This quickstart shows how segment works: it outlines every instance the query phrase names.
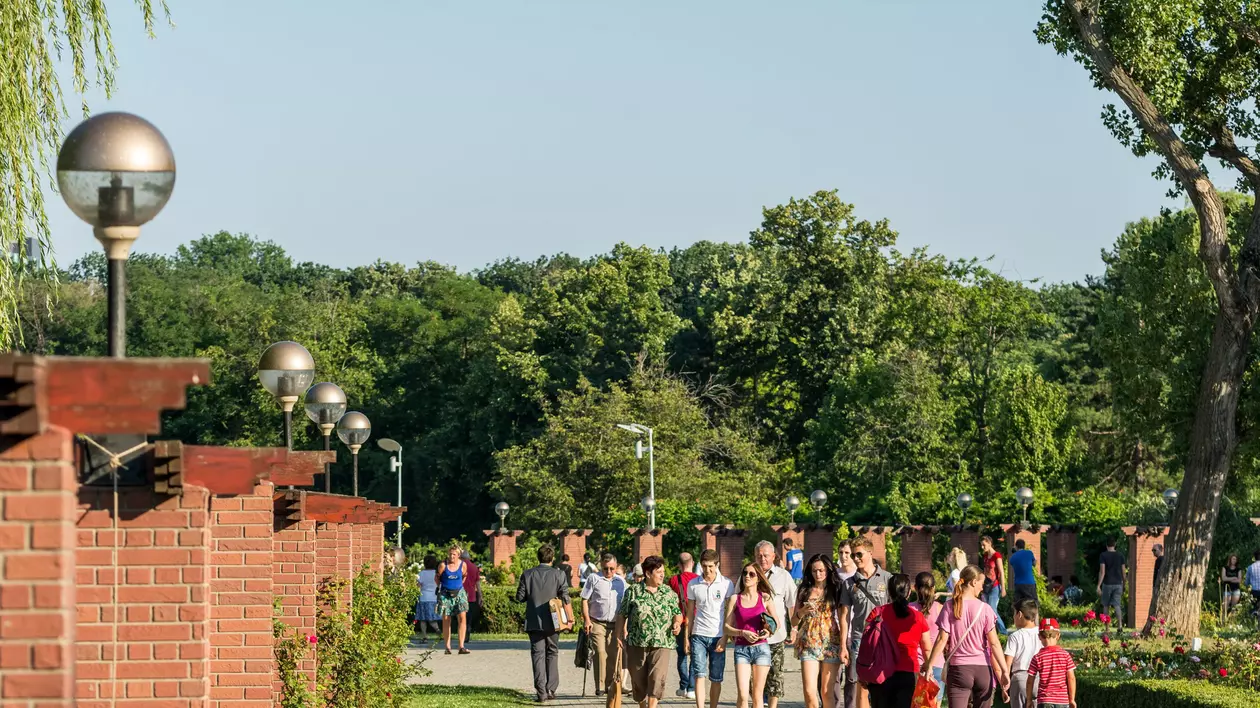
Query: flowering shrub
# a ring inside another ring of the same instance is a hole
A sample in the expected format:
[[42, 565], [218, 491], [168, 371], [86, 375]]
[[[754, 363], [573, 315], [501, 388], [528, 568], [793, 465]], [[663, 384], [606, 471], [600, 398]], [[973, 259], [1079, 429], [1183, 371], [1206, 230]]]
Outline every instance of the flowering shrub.
[[405, 705], [412, 692], [407, 680], [428, 673], [423, 664], [429, 654], [422, 655], [418, 660], [404, 660], [403, 655], [411, 636], [410, 614], [418, 591], [405, 573], [393, 573], [381, 579], [363, 570], [353, 581], [351, 607], [343, 610], [341, 600], [347, 582], [338, 578], [330, 579], [320, 588], [316, 621], [317, 685], [318, 708], [354, 708]]
[[281, 684], [281, 691], [278, 704], [281, 708], [310, 708], [314, 697], [309, 687], [306, 676], [299, 671], [301, 664], [310, 657], [315, 639], [314, 635], [304, 636], [279, 619], [280, 598], [276, 597], [273, 601], [274, 612], [273, 621], [274, 652], [277, 668], [277, 675]]

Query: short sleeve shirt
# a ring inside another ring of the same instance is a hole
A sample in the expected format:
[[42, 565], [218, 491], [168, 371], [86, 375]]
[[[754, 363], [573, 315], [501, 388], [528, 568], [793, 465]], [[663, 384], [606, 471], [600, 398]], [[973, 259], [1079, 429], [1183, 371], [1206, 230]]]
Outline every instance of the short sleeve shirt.
[[1012, 585], [1036, 585], [1035, 568], [1035, 554], [1026, 548], [1012, 554], [1009, 560], [1012, 576], [1011, 581]]
[[949, 663], [954, 666], [975, 665], [989, 665], [989, 647], [987, 638], [989, 633], [995, 629], [997, 617], [992, 608], [986, 603], [976, 599], [965, 599], [961, 619], [955, 619], [953, 614], [954, 600], [947, 601], [944, 609], [938, 617], [938, 627], [949, 635], [946, 651], [950, 653]]
[[626, 617], [628, 643], [632, 646], [644, 648], [673, 648], [675, 644], [672, 628], [674, 619], [679, 613], [679, 598], [667, 585], [658, 586], [654, 593], [642, 584], [635, 584], [625, 590], [619, 614]]
[[798, 549], [794, 549], [785, 553], [788, 569], [793, 579], [799, 582], [803, 576], [803, 551]]
[[1101, 584], [1106, 585], [1116, 586], [1124, 584], [1124, 571], [1125, 561], [1124, 556], [1114, 551], [1104, 551], [1100, 556], [1100, 564], [1103, 568], [1104, 572]]
[[896, 642], [896, 672], [918, 673], [920, 667], [921, 643], [923, 637], [930, 629], [920, 610], [911, 608], [908, 617], [898, 617], [891, 606], [885, 606], [879, 609], [886, 631], [890, 631]]
[[581, 598], [587, 600], [592, 620], [602, 622], [610, 622], [615, 619], [622, 595], [625, 589], [625, 581], [621, 578], [615, 576], [611, 579], [605, 578], [601, 575], [593, 574], [588, 576], [581, 591]]
[[1011, 666], [1011, 671], [1027, 671], [1032, 660], [1042, 647], [1037, 628], [1027, 627], [1010, 633], [1004, 652], [1005, 655], [1013, 659]]
[[787, 627], [789, 623], [787, 617], [787, 608], [795, 607], [797, 586], [787, 569], [773, 565], [766, 575], [773, 591], [773, 601], [777, 608], [780, 621], [775, 631], [767, 641], [771, 645], [783, 643], [787, 637]]
[[888, 571], [878, 567], [868, 580], [858, 572], [843, 582], [840, 598], [840, 605], [852, 608], [849, 627], [849, 643], [860, 641], [868, 616], [872, 610], [889, 603], [888, 584], [892, 576]]
[[712, 583], [708, 583], [700, 576], [691, 581], [686, 590], [688, 601], [695, 605], [696, 613], [694, 626], [690, 630], [692, 635], [708, 638], [720, 637], [724, 633], [725, 607], [727, 599], [734, 594], [734, 585], [728, 578], [718, 575]]
[[996, 585], [999, 583], [998, 568], [1003, 561], [1003, 557], [1001, 553], [995, 551], [987, 557], [983, 559], [984, 575]]
[[468, 602], [479, 602], [478, 588], [480, 580], [480, 573], [478, 568], [475, 564], [466, 561], [466, 573], [463, 584], [467, 596]]
[[1041, 704], [1069, 704], [1069, 697], [1067, 683], [1067, 674], [1075, 670], [1075, 664], [1070, 654], [1060, 646], [1044, 647], [1032, 660], [1028, 669], [1030, 678], [1040, 677], [1040, 685], [1036, 703]]

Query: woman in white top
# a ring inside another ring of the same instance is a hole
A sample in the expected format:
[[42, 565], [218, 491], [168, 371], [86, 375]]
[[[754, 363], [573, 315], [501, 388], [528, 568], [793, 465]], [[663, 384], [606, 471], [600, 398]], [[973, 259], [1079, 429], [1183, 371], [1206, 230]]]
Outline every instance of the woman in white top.
[[439, 633], [438, 625], [440, 618], [437, 613], [437, 578], [436, 571], [438, 563], [436, 557], [430, 554], [424, 558], [424, 569], [418, 574], [418, 582], [421, 592], [415, 611], [416, 623], [419, 627], [422, 641], [427, 641], [427, 637], [430, 627], [435, 634]]
[[968, 565], [968, 560], [966, 554], [961, 548], [953, 547], [947, 557], [947, 565], [950, 569], [950, 573], [947, 582], [947, 593], [952, 594], [955, 585], [959, 580], [962, 569]]

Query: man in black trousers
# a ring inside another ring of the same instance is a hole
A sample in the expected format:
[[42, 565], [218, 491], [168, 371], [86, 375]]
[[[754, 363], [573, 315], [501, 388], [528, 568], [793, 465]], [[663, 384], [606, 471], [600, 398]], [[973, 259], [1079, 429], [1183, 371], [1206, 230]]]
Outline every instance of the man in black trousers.
[[562, 571], [552, 565], [556, 551], [549, 545], [542, 545], [537, 552], [538, 565], [525, 571], [520, 578], [516, 594], [516, 601], [525, 603], [526, 631], [530, 640], [536, 702], [541, 703], [555, 698], [559, 680], [557, 633], [572, 626], [572, 616], [561, 626], [557, 626], [553, 619], [550, 602], [554, 599], [560, 599], [567, 613], [571, 612], [568, 595], [569, 577]]

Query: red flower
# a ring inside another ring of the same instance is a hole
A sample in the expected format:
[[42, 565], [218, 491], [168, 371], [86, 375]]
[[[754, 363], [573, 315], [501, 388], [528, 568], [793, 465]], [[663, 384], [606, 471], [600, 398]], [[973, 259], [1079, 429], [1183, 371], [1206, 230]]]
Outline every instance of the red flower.
[[1227, 669], [1222, 667], [1223, 668], [1220, 668], [1218, 672], [1220, 677], [1224, 678], [1228, 676], [1228, 672]]
[[1174, 647], [1174, 653], [1181, 655], [1184, 655], [1185, 651], [1184, 647], [1178, 646]]
[[1099, 616], [1099, 620], [1104, 624], [1110, 624], [1111, 618], [1108, 614], [1103, 614]]
[[1086, 612], [1084, 617], [1086, 621], [1090, 621], [1094, 620], [1097, 616], [1096, 612], [1091, 610]]
[[1152, 615], [1148, 617], [1148, 621], [1152, 623], [1158, 622], [1157, 621], [1157, 617], [1153, 615]]
[[1111, 642], [1111, 638], [1107, 635], [1105, 634], [1101, 636], [1101, 640], [1104, 645], [1109, 645]]
[[370, 619], [368, 618], [364, 618], [363, 620], [363, 624], [365, 625], [369, 625], [370, 623]]
[[1077, 619], [1073, 619], [1071, 622], [1071, 626], [1076, 627], [1080, 625], [1080, 621]]
[[1158, 620], [1160, 625], [1162, 626], [1166, 624], [1166, 620], [1163, 618], [1161, 618]]
[[309, 635], [308, 638], [309, 643], [314, 644], [315, 644], [319, 641], [318, 640], [317, 636], [313, 635]]

